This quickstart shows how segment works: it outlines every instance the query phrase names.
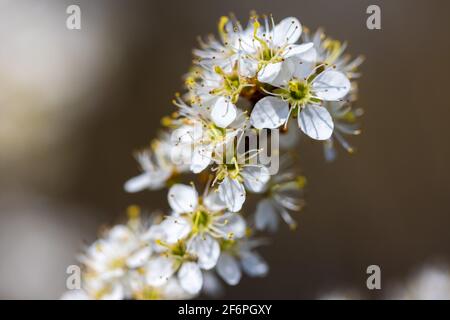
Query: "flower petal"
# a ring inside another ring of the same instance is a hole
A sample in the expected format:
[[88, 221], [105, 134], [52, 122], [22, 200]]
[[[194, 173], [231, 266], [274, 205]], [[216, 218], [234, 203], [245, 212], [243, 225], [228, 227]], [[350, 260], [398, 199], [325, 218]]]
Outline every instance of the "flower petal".
[[250, 191], [256, 193], [264, 191], [266, 185], [270, 178], [270, 174], [268, 168], [264, 166], [245, 166], [240, 174], [243, 178], [245, 187]]
[[237, 109], [235, 105], [228, 99], [224, 97], [219, 97], [216, 101], [213, 106], [211, 112], [211, 117], [215, 124], [221, 128], [225, 128], [229, 125], [235, 120], [237, 113]]
[[329, 70], [322, 73], [315, 79], [312, 85], [312, 89], [315, 95], [319, 98], [323, 100], [330, 101], [335, 101], [340, 99], [344, 97], [349, 91], [351, 87], [351, 84], [349, 80], [343, 73], [336, 71]]
[[212, 146], [213, 145], [210, 144], [206, 145], [198, 145], [194, 147], [190, 168], [193, 173], [199, 173], [209, 166], [208, 165], [211, 163], [212, 153]]
[[136, 268], [141, 266], [145, 263], [146, 263], [150, 256], [152, 252], [150, 247], [148, 246], [147, 246], [143, 248], [133, 253], [133, 254], [128, 257], [126, 263], [129, 268]]
[[179, 213], [185, 213], [192, 212], [197, 207], [198, 203], [198, 195], [196, 190], [191, 186], [180, 184], [174, 184], [170, 189], [168, 195], [168, 201], [170, 206], [174, 212]]
[[155, 286], [160, 286], [166, 283], [167, 281], [172, 275], [175, 271], [175, 267], [174, 263], [171, 259], [164, 256], [160, 256], [150, 260], [146, 267], [147, 272], [146, 273], [146, 281], [148, 285]]
[[278, 62], [276, 63], [270, 63], [263, 67], [261, 69], [258, 73], [258, 81], [265, 83], [270, 83], [275, 79], [276, 79], [279, 73], [282, 68], [282, 62]]
[[230, 255], [226, 253], [222, 253], [217, 264], [217, 271], [221, 278], [229, 285], [233, 286], [238, 284], [242, 276], [240, 268], [235, 258]]
[[179, 217], [167, 216], [165, 220], [163, 220], [157, 227], [159, 228], [154, 229], [153, 237], [160, 237], [154, 240], [161, 240], [170, 244], [176, 243], [180, 240], [185, 238], [190, 232], [192, 228], [190, 223], [183, 218]]
[[218, 192], [211, 191], [204, 197], [203, 202], [203, 203], [207, 209], [213, 212], [221, 211], [227, 207], [223, 200], [220, 197]]
[[215, 239], [208, 235], [202, 236], [200, 235], [193, 238], [189, 244], [189, 251], [195, 254], [198, 258], [198, 264], [201, 269], [208, 270], [213, 268], [216, 264], [220, 254], [220, 248], [218, 243]]
[[203, 284], [203, 280], [202, 273], [197, 263], [193, 262], [186, 262], [182, 264], [182, 265], [178, 273], [179, 282], [182, 288], [187, 292], [191, 294], [197, 294], [201, 289]]
[[289, 108], [288, 103], [278, 98], [269, 96], [262, 99], [257, 102], [253, 109], [250, 117], [250, 121], [253, 126], [258, 129], [262, 129], [265, 128], [269, 129], [273, 129], [277, 128], [287, 121], [287, 119], [289, 112]]
[[229, 210], [233, 212], [237, 212], [241, 209], [246, 197], [246, 193], [244, 187], [237, 179], [233, 179], [226, 177], [221, 183], [219, 187], [219, 195], [222, 200], [226, 203]]
[[287, 58], [296, 56], [300, 55], [300, 56], [305, 53], [311, 49], [312, 49], [314, 44], [311, 42], [307, 43], [306, 43], [298, 45], [291, 45], [287, 47], [284, 54], [284, 58]]
[[241, 238], [245, 236], [246, 232], [246, 223], [244, 218], [240, 214], [236, 213], [227, 212], [218, 219], [217, 218], [217, 223], [224, 226], [218, 228], [221, 232], [222, 236], [228, 240], [230, 236], [233, 238]]
[[133, 193], [138, 192], [150, 187], [152, 184], [152, 178], [150, 174], [146, 173], [143, 173], [139, 175], [130, 179], [125, 183], [124, 187], [125, 191], [129, 193]]
[[247, 275], [251, 276], [252, 277], [261, 277], [266, 275], [268, 271], [268, 266], [261, 256], [253, 252], [246, 252], [241, 255], [241, 262], [243, 269]]
[[334, 127], [333, 121], [331, 116], [325, 107], [315, 106], [311, 105], [307, 105], [304, 109], [299, 112], [298, 121], [299, 126], [304, 133], [310, 137], [317, 140], [324, 140], [328, 139], [332, 135]]
[[302, 28], [300, 23], [297, 18], [293, 17], [289, 17], [284, 19], [279, 23], [275, 27], [273, 31], [273, 43], [277, 46], [282, 46], [286, 44], [286, 43], [291, 44], [295, 43], [300, 37], [302, 32]]
[[272, 204], [270, 200], [264, 199], [258, 203], [255, 215], [255, 226], [257, 230], [267, 230], [271, 232], [275, 232], [278, 228], [278, 223], [279, 221], [277, 213], [276, 213]]

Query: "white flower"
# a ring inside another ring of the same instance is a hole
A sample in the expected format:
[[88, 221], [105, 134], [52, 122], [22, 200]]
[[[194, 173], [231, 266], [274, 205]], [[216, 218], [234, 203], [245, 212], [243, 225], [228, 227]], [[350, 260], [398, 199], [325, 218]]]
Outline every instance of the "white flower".
[[148, 272], [147, 280], [149, 284], [156, 286], [163, 284], [176, 272], [181, 287], [189, 293], [197, 294], [202, 286], [203, 280], [201, 270], [209, 270], [215, 267], [220, 254], [220, 239], [240, 238], [244, 236], [246, 227], [244, 219], [237, 214], [224, 211], [225, 206], [216, 193], [207, 192], [200, 198], [194, 187], [180, 184], [175, 184], [169, 191], [168, 200], [174, 214], [168, 217], [158, 226], [154, 227], [152, 238], [156, 239], [163, 249], [163, 256], [152, 259], [147, 266]]
[[196, 256], [188, 251], [185, 241], [181, 240], [172, 245], [160, 243], [167, 249], [161, 255], [150, 259], [146, 266], [146, 283], [151, 286], [159, 287], [167, 284], [171, 277], [176, 275], [181, 288], [189, 294], [194, 295], [198, 294], [202, 287], [203, 283], [202, 273], [199, 265], [196, 260], [197, 260]]
[[344, 74], [327, 67], [317, 75], [317, 71], [323, 66], [314, 67], [310, 66], [305, 69], [302, 67], [303, 61], [291, 60], [293, 61], [286, 61], [286, 67], [291, 76], [285, 78], [283, 82], [273, 83], [274, 86], [278, 87], [271, 95], [258, 101], [252, 111], [250, 119], [252, 125], [256, 128], [260, 129], [264, 128], [273, 129], [287, 123], [291, 114], [296, 115], [299, 126], [304, 133], [314, 139], [321, 140], [325, 140], [329, 138], [333, 132], [334, 125], [331, 116], [326, 108], [321, 105], [324, 101], [337, 101], [346, 96], [349, 91], [351, 86], [350, 82]]
[[212, 119], [210, 113], [205, 108], [195, 105], [189, 106], [181, 100], [175, 103], [179, 108], [179, 112], [181, 117], [176, 121], [181, 125], [173, 131], [172, 138], [172, 145], [176, 148], [182, 148], [182, 152], [189, 152], [188, 161], [191, 171], [195, 173], [199, 173], [209, 166], [212, 161], [214, 153], [235, 138], [239, 132], [245, 129], [247, 125], [247, 118], [243, 112], [237, 109], [238, 114], [231, 125], [226, 128], [219, 128]]
[[143, 172], [137, 176], [132, 178], [125, 183], [124, 188], [129, 193], [141, 191], [145, 189], [155, 190], [164, 187], [171, 176], [176, 172], [182, 172], [187, 169], [182, 166], [178, 166], [173, 162], [172, 151], [173, 144], [171, 143], [169, 134], [162, 134], [160, 139], [155, 139], [149, 148], [137, 153], [136, 158]]
[[289, 17], [282, 20], [279, 24], [275, 25], [273, 19], [266, 17], [262, 27], [256, 18], [254, 22], [254, 32], [252, 42], [253, 52], [250, 52], [244, 56], [245, 65], [253, 65], [250, 69], [257, 70], [257, 80], [264, 83], [271, 83], [277, 79], [283, 72], [283, 66], [286, 59], [299, 57], [306, 53], [313, 47], [313, 43], [295, 44], [300, 37], [302, 32], [302, 28], [300, 23], [295, 17]]
[[84, 255], [80, 257], [80, 261], [84, 263], [88, 268], [89, 272], [99, 276], [103, 279], [107, 279], [119, 277], [125, 274], [128, 268], [135, 268], [141, 266], [151, 254], [151, 248], [143, 242], [141, 238], [131, 230], [128, 226], [122, 225], [117, 225], [110, 230], [105, 238], [100, 239], [95, 242], [89, 247]]
[[279, 215], [291, 228], [295, 228], [297, 224], [291, 216], [289, 211], [299, 211], [303, 208], [304, 204], [302, 197], [303, 189], [306, 181], [303, 176], [299, 176], [289, 169], [288, 169], [283, 172], [273, 176], [270, 181], [264, 197], [257, 205], [255, 216], [255, 227], [259, 230], [267, 230], [273, 232], [278, 229], [279, 221]]
[[145, 226], [137, 216], [130, 218], [128, 225], [117, 225], [110, 229], [105, 236], [93, 243], [79, 259], [84, 265], [87, 268], [83, 278], [83, 289], [87, 294], [95, 299], [122, 299], [126, 293], [126, 279], [130, 270], [136, 269], [144, 265], [150, 257], [152, 253], [152, 248], [141, 238], [146, 230]]
[[220, 66], [215, 66], [212, 71], [204, 70], [202, 72], [196, 71], [195, 80], [191, 76], [186, 80], [190, 93], [190, 98], [192, 102], [204, 108], [210, 112], [210, 118], [218, 128], [226, 128], [235, 120], [239, 113], [236, 106], [241, 92], [244, 88], [251, 86], [246, 79], [239, 74], [236, 65], [231, 72], [225, 72]]
[[[216, 155], [216, 167], [212, 169], [215, 173], [214, 185], [217, 181], [219, 184], [218, 190], [220, 198], [226, 205], [228, 209], [233, 212], [240, 211], [246, 199], [246, 190], [255, 193], [262, 192], [270, 178], [270, 173], [268, 168], [260, 164], [247, 163], [249, 159], [254, 157], [259, 151], [257, 150], [250, 150], [242, 155], [232, 156], [226, 155], [229, 149], [224, 150]], [[249, 157], [247, 155], [251, 152], [255, 153]], [[232, 152], [237, 153], [234, 149]]]
[[216, 192], [210, 192], [206, 191], [202, 197], [199, 197], [194, 187], [180, 184], [175, 184], [169, 191], [168, 199], [171, 207], [174, 212], [174, 216], [168, 218], [164, 221], [166, 230], [165, 234], [170, 235], [161, 239], [171, 244], [189, 235], [188, 250], [192, 253], [197, 256], [199, 265], [203, 269], [208, 270], [214, 267], [219, 256], [220, 250], [218, 240], [223, 239], [235, 238], [240, 238], [244, 236], [246, 227], [244, 219], [238, 214], [227, 212], [225, 211], [226, 205], [221, 200]]
[[240, 239], [239, 241], [229, 240], [223, 242], [222, 245], [223, 251], [220, 257], [216, 268], [219, 275], [228, 285], [237, 285], [242, 277], [242, 269], [249, 277], [262, 277], [266, 275], [269, 269], [267, 264], [261, 256], [253, 250], [253, 249], [261, 244], [261, 241], [250, 239]]
[[216, 66], [218, 66], [226, 72], [231, 72], [236, 65], [240, 66], [242, 69], [239, 70], [240, 74], [246, 76], [247, 74], [245, 69], [241, 62], [242, 55], [248, 52], [252, 52], [254, 49], [252, 44], [253, 34], [253, 27], [251, 23], [244, 29], [239, 22], [233, 17], [231, 18], [224, 16], [220, 19], [218, 27], [220, 40], [217, 40], [214, 36], [210, 36], [206, 42], [200, 39], [200, 49], [195, 49], [193, 52], [197, 59], [197, 64], [203, 68], [211, 71]]

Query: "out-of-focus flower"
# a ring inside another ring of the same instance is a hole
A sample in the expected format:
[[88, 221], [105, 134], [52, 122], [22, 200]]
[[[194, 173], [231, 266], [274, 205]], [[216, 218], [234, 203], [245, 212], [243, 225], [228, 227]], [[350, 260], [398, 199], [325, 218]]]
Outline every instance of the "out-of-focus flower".
[[[304, 207], [303, 192], [306, 182], [306, 177], [296, 174], [296, 170], [290, 165], [286, 165], [279, 174], [272, 176], [267, 186], [267, 189], [257, 206], [254, 219], [255, 219], [255, 227], [259, 230], [267, 230], [273, 232], [278, 229], [279, 221], [279, 216], [293, 229], [298, 225], [288, 212], [291, 211], [298, 212]], [[287, 158], [284, 162], [288, 162]]]

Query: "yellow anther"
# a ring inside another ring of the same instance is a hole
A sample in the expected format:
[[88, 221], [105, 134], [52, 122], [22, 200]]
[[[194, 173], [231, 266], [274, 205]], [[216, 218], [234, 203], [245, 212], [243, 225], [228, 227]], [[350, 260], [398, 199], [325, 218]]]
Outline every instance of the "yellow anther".
[[222, 16], [219, 21], [218, 26], [218, 31], [224, 41], [226, 40], [227, 36], [227, 32], [225, 28], [229, 20], [227, 16]]
[[139, 218], [141, 211], [140, 207], [137, 205], [129, 205], [127, 209], [127, 214], [129, 219], [135, 219]]
[[296, 182], [299, 187], [303, 189], [305, 186], [307, 182], [306, 177], [302, 176], [299, 176], [296, 178]]
[[172, 122], [172, 119], [168, 116], [166, 116], [162, 118], [161, 121], [162, 126], [168, 127], [171, 126]]

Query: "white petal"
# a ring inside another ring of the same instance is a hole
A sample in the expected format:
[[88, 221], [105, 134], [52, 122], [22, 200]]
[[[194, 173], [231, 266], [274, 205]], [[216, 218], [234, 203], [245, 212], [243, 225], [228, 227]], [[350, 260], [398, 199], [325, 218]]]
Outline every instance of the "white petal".
[[206, 270], [212, 269], [216, 264], [220, 254], [220, 247], [218, 243], [215, 239], [208, 235], [202, 236], [200, 235], [193, 238], [189, 245], [189, 251], [195, 254], [198, 258], [198, 263], [199, 267]]
[[185, 238], [190, 232], [192, 228], [190, 223], [181, 217], [173, 217], [169, 216], [163, 221], [159, 224], [159, 228], [155, 229], [156, 233], [153, 235], [161, 237], [158, 239], [171, 244], [175, 243], [180, 240]]
[[208, 145], [199, 145], [195, 146], [191, 162], [190, 168], [193, 173], [199, 173], [209, 166], [208, 165], [211, 163], [212, 153], [212, 147], [214, 147], [210, 144]]
[[308, 77], [316, 66], [317, 58], [317, 52], [315, 48], [311, 48], [305, 52], [286, 60], [286, 62], [290, 61], [290, 66], [292, 70], [291, 76], [299, 79], [303, 79]]
[[273, 43], [278, 46], [282, 46], [287, 43], [291, 44], [296, 42], [299, 38], [302, 32], [302, 28], [300, 22], [294, 17], [289, 17], [284, 19], [279, 23], [275, 27], [273, 33]]
[[181, 127], [174, 130], [171, 135], [171, 141], [174, 145], [183, 144], [188, 144], [192, 143], [198, 139], [199, 138], [197, 132], [197, 130], [195, 130], [195, 126], [190, 125], [186, 125]]
[[146, 173], [142, 173], [142, 174], [132, 178], [127, 181], [124, 186], [125, 191], [129, 193], [132, 193], [141, 191], [149, 187], [152, 183], [151, 179], [151, 175], [150, 175]]
[[178, 277], [181, 287], [186, 291], [191, 294], [197, 294], [201, 289], [203, 284], [203, 280], [201, 271], [199, 267], [196, 263], [192, 262], [185, 262], [181, 267], [178, 273]]
[[146, 280], [147, 284], [154, 286], [160, 286], [166, 283], [167, 281], [175, 271], [175, 266], [173, 260], [164, 256], [160, 256], [150, 260], [147, 265]]
[[246, 193], [244, 187], [240, 182], [235, 179], [233, 179], [226, 177], [221, 183], [219, 187], [219, 194], [221, 199], [226, 203], [229, 210], [233, 212], [236, 212], [240, 210], [245, 200]]
[[254, 277], [259, 277], [264, 276], [267, 274], [268, 270], [268, 266], [266, 262], [257, 254], [252, 252], [245, 252], [245, 253], [241, 255], [241, 261], [243, 269], [249, 276]]
[[264, 191], [266, 185], [270, 178], [270, 174], [268, 168], [264, 166], [247, 166], [242, 170], [241, 175], [244, 180], [244, 184], [247, 189], [248, 190], [256, 193]]
[[267, 230], [273, 232], [277, 230], [279, 221], [277, 213], [276, 213], [272, 204], [270, 200], [264, 199], [258, 203], [255, 216], [255, 226], [257, 230]]
[[265, 83], [271, 83], [278, 75], [282, 67], [282, 62], [279, 62], [275, 63], [270, 63], [263, 67], [258, 73], [258, 81]]
[[239, 68], [239, 72], [242, 76], [250, 78], [254, 77], [256, 73], [258, 68], [258, 64], [256, 60], [242, 57], [240, 60]]
[[224, 215], [223, 218], [218, 220], [219, 224], [221, 222], [226, 224], [220, 229], [223, 233], [223, 237], [227, 238], [231, 235], [235, 238], [241, 238], [245, 236], [246, 230], [246, 224], [245, 220], [240, 214], [236, 213], [230, 213]]
[[258, 129], [268, 128], [266, 129], [273, 129], [277, 128], [286, 122], [288, 115], [289, 111], [289, 107], [288, 103], [276, 97], [269, 96], [264, 98], [257, 102], [252, 111], [250, 119], [251, 124]]
[[226, 253], [222, 253], [217, 264], [217, 272], [225, 282], [229, 285], [237, 285], [241, 278], [241, 271], [239, 266], [235, 258], [230, 255]]
[[237, 109], [235, 105], [228, 99], [223, 97], [219, 97], [213, 106], [211, 112], [211, 117], [214, 122], [218, 127], [225, 128], [235, 120], [237, 113]]
[[109, 230], [108, 234], [108, 238], [111, 240], [118, 241], [127, 241], [133, 236], [131, 231], [127, 226], [123, 225], [117, 225], [115, 226]]
[[300, 56], [311, 49], [312, 47], [313, 49], [313, 43], [311, 42], [307, 43], [306, 43], [299, 45], [291, 45], [287, 47], [284, 54], [284, 58], [287, 58], [295, 56]]
[[168, 201], [170, 206], [174, 212], [179, 213], [186, 213], [194, 211], [198, 204], [198, 195], [196, 190], [191, 186], [179, 184], [174, 184], [170, 189], [168, 195]]
[[151, 247], [147, 246], [135, 252], [130, 256], [127, 259], [127, 266], [130, 268], [136, 268], [141, 266], [145, 264], [149, 258], [151, 254]]
[[211, 191], [208, 194], [203, 200], [203, 203], [207, 209], [213, 212], [221, 211], [227, 207], [225, 203], [220, 197], [218, 192]]
[[351, 84], [349, 80], [343, 73], [336, 71], [325, 71], [318, 76], [314, 81], [312, 87], [314, 94], [319, 98], [323, 100], [330, 101], [335, 101], [340, 99], [344, 97], [349, 91], [351, 87]]
[[328, 139], [332, 135], [334, 127], [333, 121], [331, 116], [325, 107], [307, 105], [304, 109], [300, 111], [298, 118], [298, 122], [299, 126], [304, 133], [310, 137], [317, 140], [324, 140]]

